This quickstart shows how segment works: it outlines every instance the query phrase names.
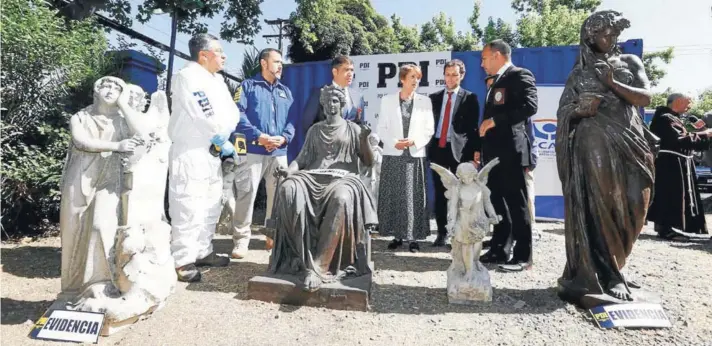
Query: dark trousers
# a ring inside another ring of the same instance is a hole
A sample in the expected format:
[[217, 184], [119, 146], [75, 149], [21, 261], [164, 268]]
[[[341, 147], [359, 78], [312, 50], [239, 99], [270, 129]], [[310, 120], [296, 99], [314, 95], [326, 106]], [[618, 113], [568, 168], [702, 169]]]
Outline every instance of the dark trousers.
[[[448, 201], [445, 196], [445, 188], [439, 175], [433, 171], [432, 175], [434, 186], [434, 204], [435, 214], [438, 231], [438, 236], [447, 236], [446, 223], [447, 225], [447, 203]], [[428, 155], [429, 161], [444, 167], [455, 173], [459, 164], [454, 158], [452, 153], [451, 144], [448, 142], [444, 148], [438, 147], [438, 138], [433, 138], [429, 144]]]
[[[489, 173], [488, 187], [491, 191], [491, 200], [496, 213], [504, 218], [494, 228], [493, 235], [490, 243], [491, 249], [495, 253], [509, 255], [511, 252], [513, 260], [528, 262], [532, 262], [532, 232], [526, 187], [523, 168], [515, 162], [509, 165], [500, 163]], [[514, 242], [514, 248], [510, 250], [512, 241]]]

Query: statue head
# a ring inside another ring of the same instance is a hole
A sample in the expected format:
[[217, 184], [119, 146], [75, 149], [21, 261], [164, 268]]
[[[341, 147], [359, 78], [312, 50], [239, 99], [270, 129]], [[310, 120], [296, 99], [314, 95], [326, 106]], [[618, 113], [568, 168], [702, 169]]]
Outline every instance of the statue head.
[[143, 112], [147, 103], [147, 96], [143, 89], [139, 85], [129, 84], [126, 87], [130, 94], [129, 97], [129, 106], [135, 110], [139, 112]]
[[582, 26], [581, 33], [581, 42], [595, 52], [600, 53], [620, 53], [617, 44], [618, 38], [623, 30], [630, 27], [630, 22], [626, 18], [622, 17], [622, 13], [611, 10], [606, 10], [594, 13], [585, 20]]
[[470, 162], [466, 162], [459, 164], [456, 171], [456, 175], [461, 182], [465, 184], [469, 184], [473, 182], [477, 176], [478, 171], [474, 164]]
[[341, 113], [343, 108], [346, 104], [346, 98], [345, 91], [342, 89], [333, 85], [329, 85], [321, 88], [320, 99], [320, 103], [322, 107], [327, 119], [331, 118], [336, 116], [341, 117]]
[[117, 77], [106, 76], [97, 80], [94, 84], [93, 92], [94, 96], [94, 103], [102, 103], [108, 105], [115, 105], [120, 95], [126, 86], [125, 82]]

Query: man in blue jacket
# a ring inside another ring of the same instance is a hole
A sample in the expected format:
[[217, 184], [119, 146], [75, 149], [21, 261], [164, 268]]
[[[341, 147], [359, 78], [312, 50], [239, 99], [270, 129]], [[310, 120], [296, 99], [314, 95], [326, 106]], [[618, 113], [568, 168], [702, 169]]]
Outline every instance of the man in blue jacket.
[[[232, 258], [242, 258], [247, 254], [251, 233], [251, 223], [255, 198], [260, 181], [264, 177], [267, 196], [266, 220], [270, 218], [277, 180], [273, 174], [278, 167], [287, 167], [287, 146], [292, 140], [295, 133], [294, 120], [289, 115], [289, 110], [293, 102], [293, 98], [289, 88], [280, 82], [282, 70], [282, 56], [280, 51], [272, 48], [267, 48], [260, 52], [261, 73], [254, 78], [243, 81], [236, 97], [237, 104], [240, 111], [240, 120], [235, 131], [244, 134], [247, 142], [247, 162], [235, 179], [236, 200], [232, 221], [234, 248], [232, 252]], [[271, 248], [272, 240], [267, 238], [267, 249]]]

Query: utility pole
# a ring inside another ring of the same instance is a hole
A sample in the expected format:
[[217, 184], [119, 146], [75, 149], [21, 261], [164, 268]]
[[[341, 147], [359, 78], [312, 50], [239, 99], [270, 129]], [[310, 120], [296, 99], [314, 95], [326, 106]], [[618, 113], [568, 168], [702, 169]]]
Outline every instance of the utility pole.
[[278, 25], [278, 34], [264, 35], [262, 36], [267, 39], [274, 38], [278, 38], [278, 49], [282, 52], [282, 44], [283, 36], [286, 35], [285, 29], [287, 29], [287, 25], [290, 23], [288, 19], [278, 19], [273, 20], [269, 20], [265, 19], [265, 23], [269, 25]]

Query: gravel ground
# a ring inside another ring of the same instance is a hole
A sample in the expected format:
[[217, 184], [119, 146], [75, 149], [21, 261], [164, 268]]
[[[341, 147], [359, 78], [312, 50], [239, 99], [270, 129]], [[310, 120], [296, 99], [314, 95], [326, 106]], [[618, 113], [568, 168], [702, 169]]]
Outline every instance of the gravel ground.
[[[254, 236], [248, 257], [204, 274], [203, 282], [194, 284], [180, 283], [164, 309], [149, 318], [99, 341], [106, 345], [407, 345], [712, 345], [712, 255], [712, 242], [669, 243], [657, 240], [649, 224], [636, 245], [626, 273], [647, 290], [659, 293], [674, 328], [665, 330], [599, 330], [587, 313], [558, 299], [553, 289], [565, 263], [564, 237], [561, 224], [538, 223], [541, 237], [535, 244], [535, 268], [525, 273], [507, 274], [490, 271], [494, 288], [494, 301], [487, 305], [468, 307], [448, 305], [445, 290], [449, 255], [422, 243], [423, 252], [416, 254], [385, 250], [390, 238], [375, 239], [373, 253], [376, 269], [370, 312], [351, 312], [273, 304], [246, 300], [247, 280], [265, 270], [268, 259], [261, 236]], [[48, 238], [24, 244], [2, 244], [2, 314], [0, 331], [3, 345], [44, 344], [26, 337], [33, 323], [55, 299], [60, 287], [60, 238]], [[215, 241], [217, 251], [229, 252], [232, 244], [228, 236], [218, 236]]]

